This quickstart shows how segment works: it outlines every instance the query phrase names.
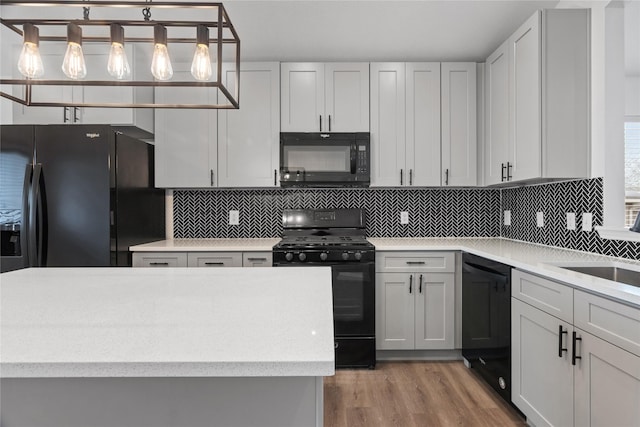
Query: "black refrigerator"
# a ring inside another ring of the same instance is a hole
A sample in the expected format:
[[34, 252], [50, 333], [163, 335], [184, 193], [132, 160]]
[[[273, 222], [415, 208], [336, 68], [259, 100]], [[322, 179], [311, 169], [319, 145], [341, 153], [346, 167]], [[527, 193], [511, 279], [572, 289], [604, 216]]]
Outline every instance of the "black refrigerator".
[[154, 146], [131, 135], [144, 132], [136, 128], [117, 128], [107, 125], [2, 125], [0, 129], [0, 209], [1, 249], [0, 270], [4, 272], [29, 267], [131, 266], [131, 257], [128, 246], [165, 238], [165, 213], [164, 190], [154, 188]]

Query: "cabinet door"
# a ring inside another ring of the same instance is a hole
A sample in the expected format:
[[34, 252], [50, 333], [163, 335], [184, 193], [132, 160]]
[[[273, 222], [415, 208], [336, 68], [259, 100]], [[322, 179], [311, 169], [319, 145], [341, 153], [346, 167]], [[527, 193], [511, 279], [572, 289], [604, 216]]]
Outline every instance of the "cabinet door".
[[132, 267], [187, 267], [187, 254], [180, 252], [134, 252], [132, 255]]
[[509, 39], [511, 104], [510, 114], [511, 134], [510, 159], [512, 180], [522, 180], [541, 177], [541, 78], [540, 15], [538, 11], [520, 27]]
[[454, 286], [454, 274], [435, 274], [414, 274], [418, 281], [417, 293], [415, 293], [415, 349], [454, 349], [454, 329], [455, 309]]
[[376, 278], [376, 349], [383, 350], [414, 349], [415, 344], [414, 337], [414, 294], [415, 290], [414, 275], [407, 273], [377, 273]]
[[486, 122], [485, 149], [485, 169], [484, 173], [485, 185], [490, 185], [502, 182], [504, 174], [501, 166], [506, 166], [508, 159], [509, 127], [509, 66], [508, 43], [505, 42], [493, 53], [486, 60], [486, 71], [485, 90], [486, 97], [485, 118]]
[[440, 63], [406, 63], [406, 155], [405, 164], [409, 171], [408, 184], [419, 186], [438, 186], [442, 183], [440, 179], [441, 165], [441, 151], [440, 134], [441, 130], [440, 115], [441, 108]]
[[242, 267], [242, 252], [212, 252], [210, 253], [187, 253], [187, 267]]
[[[168, 109], [162, 108], [155, 111], [155, 183], [156, 187], [177, 188], [217, 187], [217, 110], [195, 109]], [[217, 103], [215, 90], [185, 87], [157, 87], [155, 94], [158, 103], [199, 102], [205, 104], [213, 104]], [[179, 64], [175, 64], [173, 80], [177, 81], [193, 79], [187, 68], [181, 68]]]
[[405, 63], [371, 63], [371, 70], [371, 186], [391, 186], [408, 185], [408, 172], [405, 167]]
[[322, 131], [337, 132], [369, 132], [369, 63], [327, 63], [324, 68], [325, 76], [325, 113], [323, 117], [323, 126]]
[[272, 252], [243, 252], [242, 267], [271, 267], [273, 260], [272, 256]]
[[285, 132], [314, 132], [327, 131], [328, 123], [322, 123], [324, 110], [324, 87], [325, 83], [324, 72], [324, 63], [281, 63], [281, 124], [280, 131]]
[[[218, 115], [218, 156], [219, 186], [228, 187], [273, 187], [277, 185], [277, 174], [279, 154], [279, 63], [242, 63], [240, 74], [240, 90], [241, 108], [237, 110], [219, 110]], [[235, 70], [224, 67], [223, 72], [223, 81], [232, 94], [235, 90]]]
[[476, 85], [476, 63], [442, 63], [441, 71], [442, 97], [442, 181], [444, 185], [455, 186], [477, 186], [477, 170]]
[[[572, 326], [546, 313], [512, 297], [512, 401], [535, 426], [573, 426], [574, 422], [573, 401], [574, 403], [573, 386], [574, 371], [571, 362], [571, 342]], [[559, 354], [559, 346], [568, 350]], [[568, 333], [560, 335], [559, 328]]]
[[581, 340], [577, 343], [579, 358], [575, 371], [575, 425], [583, 427], [634, 426], [640, 426], [640, 357], [619, 348], [590, 334], [577, 329], [577, 333]]

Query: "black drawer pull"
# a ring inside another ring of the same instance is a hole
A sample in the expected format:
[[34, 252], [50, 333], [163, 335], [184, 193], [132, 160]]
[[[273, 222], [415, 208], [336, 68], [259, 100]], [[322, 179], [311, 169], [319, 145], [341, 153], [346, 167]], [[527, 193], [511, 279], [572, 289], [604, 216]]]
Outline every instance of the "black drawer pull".
[[577, 341], [582, 341], [582, 338], [578, 337], [577, 338], [577, 333], [574, 331], [572, 335], [573, 340], [572, 359], [572, 365], [576, 366], [576, 361], [577, 359], [581, 359], [581, 356], [577, 356]]
[[204, 264], [208, 266], [224, 266], [224, 262], [205, 262]]
[[413, 277], [411, 274], [409, 284], [409, 292], [411, 295], [412, 291]]
[[149, 265], [154, 266], [167, 266], [170, 264], [167, 262], [150, 262]]
[[562, 325], [559, 325], [559, 329], [558, 348], [558, 357], [562, 358], [563, 356], [563, 352], [567, 352], [568, 350], [567, 348], [563, 348], [563, 335], [568, 334], [568, 329], [563, 331]]
[[248, 259], [247, 257], [248, 261], [260, 261], [265, 262], [268, 260], [265, 258], [253, 258], [249, 257]]
[[422, 273], [419, 277], [419, 293], [422, 293], [422, 287], [423, 277]]
[[411, 265], [423, 265], [426, 263], [423, 261], [406, 261], [406, 264]]

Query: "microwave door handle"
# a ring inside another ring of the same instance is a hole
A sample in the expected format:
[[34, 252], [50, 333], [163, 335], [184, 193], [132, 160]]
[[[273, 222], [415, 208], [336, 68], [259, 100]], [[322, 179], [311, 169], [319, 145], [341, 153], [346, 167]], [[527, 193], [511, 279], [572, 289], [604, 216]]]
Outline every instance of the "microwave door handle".
[[356, 168], [357, 150], [357, 146], [356, 144], [352, 144], [351, 149], [351, 156], [350, 161], [351, 175], [356, 174]]

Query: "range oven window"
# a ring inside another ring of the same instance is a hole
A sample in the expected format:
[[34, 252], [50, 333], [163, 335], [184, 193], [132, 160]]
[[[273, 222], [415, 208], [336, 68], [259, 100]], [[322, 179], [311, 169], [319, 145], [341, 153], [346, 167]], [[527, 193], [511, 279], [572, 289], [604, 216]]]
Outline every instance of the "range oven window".
[[373, 334], [375, 330], [374, 304], [374, 295], [375, 291], [371, 285], [373, 279], [370, 266], [365, 264], [354, 265], [332, 265], [332, 286], [334, 297], [334, 318], [336, 334], [351, 335], [360, 335]]
[[283, 147], [283, 157], [282, 164], [283, 168], [292, 171], [331, 172], [350, 172], [351, 168], [351, 149], [350, 145], [292, 145]]

